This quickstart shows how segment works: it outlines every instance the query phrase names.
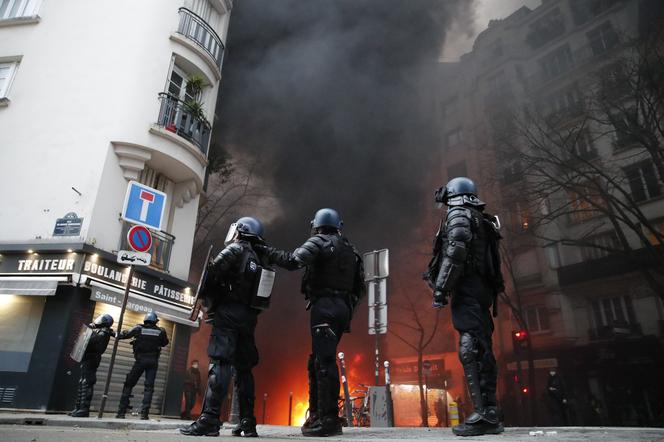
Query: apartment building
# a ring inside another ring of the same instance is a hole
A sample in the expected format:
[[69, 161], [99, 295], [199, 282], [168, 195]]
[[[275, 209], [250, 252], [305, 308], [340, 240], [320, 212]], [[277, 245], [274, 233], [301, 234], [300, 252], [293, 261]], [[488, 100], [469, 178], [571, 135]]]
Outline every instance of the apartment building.
[[[477, 180], [482, 197], [503, 220], [507, 263], [511, 269], [508, 293], [525, 320], [532, 340], [535, 370], [535, 385], [529, 385], [524, 372], [519, 380], [517, 360], [526, 369], [525, 355], [515, 355], [510, 332], [520, 328], [514, 314], [504, 307], [497, 322], [496, 343], [502, 375], [500, 388], [508, 422], [519, 424], [526, 422], [509, 416], [509, 410], [517, 410], [526, 395], [536, 395], [529, 403], [538, 405], [539, 423], [549, 424], [546, 396], [548, 369], [555, 367], [564, 378], [570, 399], [567, 411], [572, 424], [646, 425], [661, 422], [663, 385], [655, 374], [664, 368], [662, 353], [664, 314], [662, 298], [646, 281], [640, 270], [651, 265], [636, 234], [628, 232], [626, 242], [637, 251], [627, 257], [612, 250], [619, 248], [611, 222], [601, 216], [584, 216], [583, 199], [568, 192], [551, 196], [553, 207], [532, 199], [533, 187], [543, 183], [532, 181], [520, 155], [503, 148], [506, 142], [528, 146], [528, 142], [514, 136], [517, 117], [535, 112], [565, 132], [591, 111], [585, 107], [584, 95], [598, 86], [598, 74], [628, 54], [628, 42], [640, 36], [648, 19], [660, 6], [657, 2], [633, 0], [545, 0], [535, 9], [523, 7], [504, 19], [494, 20], [476, 39], [472, 51], [462, 56], [458, 63], [441, 63], [440, 108], [443, 148], [443, 175], [450, 177], [467, 174]], [[576, 156], [588, 161], [616, 164], [616, 179], [655, 226], [664, 215], [663, 179], [636, 147], [616, 130], [605, 135], [579, 136], [574, 147]], [[553, 223], [533, 225], [533, 219], [564, 205], [580, 208]]]
[[[205, 181], [210, 134], [215, 118], [215, 104], [221, 82], [226, 37], [232, 5], [232, 0], [184, 0], [106, 1], [0, 0], [0, 408], [50, 410], [72, 409], [79, 369], [69, 355], [82, 324], [105, 312], [118, 320], [127, 268], [116, 262], [116, 252], [127, 248], [127, 224], [120, 217], [129, 181], [136, 181], [167, 194], [161, 230], [153, 230], [152, 265], [135, 270], [124, 328], [140, 323], [145, 312], [156, 311], [172, 342], [162, 352], [152, 407], [153, 412], [179, 416], [182, 386], [191, 330], [199, 324], [188, 319], [193, 300], [189, 272], [197, 210]], [[122, 341], [113, 375], [107, 410], [116, 407], [122, 384], [133, 360], [128, 342]], [[98, 404], [110, 359], [108, 350], [100, 368], [95, 399]]]

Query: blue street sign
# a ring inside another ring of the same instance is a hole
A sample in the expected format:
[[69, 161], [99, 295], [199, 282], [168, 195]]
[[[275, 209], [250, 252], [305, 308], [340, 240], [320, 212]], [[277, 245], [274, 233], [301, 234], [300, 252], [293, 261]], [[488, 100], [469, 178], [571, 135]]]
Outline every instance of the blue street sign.
[[134, 181], [130, 181], [127, 190], [122, 215], [123, 219], [132, 223], [139, 224], [157, 230], [161, 230], [163, 216], [166, 203], [166, 194], [162, 192], [142, 184]]

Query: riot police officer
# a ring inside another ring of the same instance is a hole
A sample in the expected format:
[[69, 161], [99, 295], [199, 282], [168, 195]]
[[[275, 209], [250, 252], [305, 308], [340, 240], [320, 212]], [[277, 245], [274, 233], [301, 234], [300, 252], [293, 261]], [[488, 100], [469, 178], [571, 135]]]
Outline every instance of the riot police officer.
[[436, 192], [436, 202], [448, 205], [446, 219], [441, 224], [434, 246], [434, 256], [425, 275], [434, 291], [433, 307], [440, 308], [447, 304], [450, 294], [453, 325], [460, 335], [459, 353], [474, 411], [462, 424], [453, 428], [453, 433], [462, 436], [501, 433], [503, 429], [497, 412], [496, 393], [497, 367], [492, 348], [492, 335], [494, 327], [491, 311], [491, 305], [495, 309], [496, 295], [505, 288], [500, 270], [498, 219], [484, 213], [485, 203], [478, 199], [475, 185], [469, 178], [459, 177], [450, 180], [448, 184]]
[[115, 336], [114, 332], [111, 328], [113, 324], [113, 319], [111, 315], [107, 314], [103, 314], [96, 318], [94, 322], [88, 325], [93, 330], [80, 364], [81, 373], [78, 388], [78, 392], [75, 409], [69, 415], [75, 417], [88, 417], [90, 405], [92, 399], [94, 386], [97, 380], [96, 373], [100, 363], [102, 354], [104, 353], [107, 347], [111, 336]]
[[313, 236], [291, 253], [266, 247], [260, 250], [269, 261], [289, 270], [307, 267], [302, 282], [302, 291], [310, 302], [311, 314], [310, 322], [312, 341], [312, 351], [308, 360], [309, 390], [309, 416], [302, 428], [302, 433], [306, 436], [330, 436], [342, 434], [341, 423], [338, 416], [338, 399], [340, 386], [339, 373], [336, 361], [337, 348], [343, 333], [348, 331], [353, 311], [365, 291], [362, 260], [353, 245], [340, 233], [343, 223], [339, 214], [333, 209], [326, 208], [318, 210], [311, 222]]
[[144, 391], [142, 404], [139, 417], [144, 420], [148, 419], [153, 394], [156, 375], [161, 348], [168, 345], [169, 341], [165, 329], [157, 326], [158, 318], [154, 311], [145, 315], [143, 324], [139, 324], [128, 331], [121, 331], [118, 335], [118, 339], [135, 338], [132, 343], [135, 362], [126, 377], [121, 396], [116, 418], [124, 418], [127, 411], [130, 407], [129, 402], [133, 388], [143, 373], [145, 373]]
[[255, 331], [259, 310], [253, 306], [253, 292], [257, 282], [261, 261], [253, 248], [258, 244], [263, 243], [263, 225], [257, 218], [243, 217], [232, 225], [227, 238], [227, 247], [223, 249], [208, 267], [208, 273], [200, 295], [205, 297], [204, 301], [213, 326], [208, 345], [208, 354], [210, 361], [208, 372], [208, 384], [200, 416], [196, 421], [180, 430], [181, 434], [193, 436], [218, 436], [221, 424], [219, 420], [222, 404], [226, 396], [231, 374], [231, 367], [236, 370], [235, 383], [237, 390], [240, 415], [240, 422], [232, 431], [233, 436], [258, 437], [254, 413], [255, 389], [252, 370], [258, 363], [258, 351], [255, 344]]

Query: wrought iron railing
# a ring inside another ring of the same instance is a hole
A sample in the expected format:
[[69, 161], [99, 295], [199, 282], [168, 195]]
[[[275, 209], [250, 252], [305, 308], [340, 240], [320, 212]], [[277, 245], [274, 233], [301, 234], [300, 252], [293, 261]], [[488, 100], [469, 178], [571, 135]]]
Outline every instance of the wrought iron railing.
[[[164, 271], [168, 271], [170, 262], [170, 259], [175, 237], [167, 233], [151, 231], [153, 242], [152, 247], [146, 252], [152, 255], [150, 267], [152, 267]], [[127, 234], [128, 230], [132, 225], [128, 223], [124, 222], [122, 228], [121, 235], [120, 250], [131, 250], [127, 240]]]
[[215, 60], [217, 66], [221, 71], [225, 48], [219, 36], [210, 26], [205, 20], [187, 8], [180, 8], [178, 11], [180, 16], [180, 20], [177, 32], [191, 40], [203, 49]]
[[186, 103], [174, 96], [167, 93], [160, 93], [159, 98], [161, 105], [157, 124], [166, 130], [175, 133], [196, 145], [204, 155], [207, 155], [209, 141], [211, 128], [204, 116], [200, 115], [196, 108], [197, 103]]

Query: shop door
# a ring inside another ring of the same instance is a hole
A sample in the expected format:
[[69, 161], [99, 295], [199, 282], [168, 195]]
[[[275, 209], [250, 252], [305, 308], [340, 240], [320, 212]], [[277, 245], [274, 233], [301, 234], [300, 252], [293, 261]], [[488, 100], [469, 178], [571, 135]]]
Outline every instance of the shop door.
[[[120, 340], [116, 357], [110, 386], [108, 399], [105, 406], [105, 413], [116, 413], [120, 397], [125, 379], [134, 362], [133, 352], [130, 343], [132, 339]], [[174, 323], [161, 319], [157, 325], [165, 329], [170, 342], [161, 352], [150, 413], [154, 415], [161, 413], [167, 379], [167, 375], [171, 352]], [[113, 342], [112, 338], [106, 351], [103, 355], [97, 374], [98, 379], [95, 389], [91, 408], [98, 411], [105, 384], [112, 352]], [[133, 408], [131, 413], [139, 413], [142, 400], [144, 387], [144, 376], [141, 377], [133, 390], [130, 403]], [[114, 328], [115, 332], [120, 309], [97, 301], [93, 318], [105, 313], [110, 313], [115, 320]], [[123, 329], [128, 330], [137, 324], [142, 323], [144, 314], [127, 310], [123, 320]]]

